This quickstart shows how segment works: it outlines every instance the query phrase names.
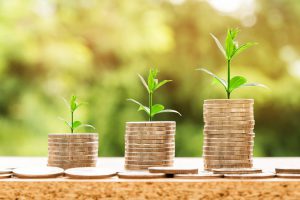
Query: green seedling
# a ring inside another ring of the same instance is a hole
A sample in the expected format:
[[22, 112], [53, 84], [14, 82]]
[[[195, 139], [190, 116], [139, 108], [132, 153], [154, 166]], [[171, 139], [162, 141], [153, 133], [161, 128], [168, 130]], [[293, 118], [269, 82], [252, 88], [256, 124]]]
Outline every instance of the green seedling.
[[150, 68], [147, 84], [144, 78], [139, 74], [138, 75], [142, 83], [146, 89], [148, 93], [148, 107], [143, 105], [137, 101], [133, 99], [128, 99], [128, 100], [133, 102], [139, 106], [138, 112], [139, 111], [144, 111], [147, 113], [149, 121], [152, 121], [153, 117], [158, 114], [163, 113], [176, 113], [181, 116], [181, 115], [178, 111], [169, 109], [165, 109], [165, 107], [163, 105], [159, 104], [154, 104], [153, 106], [153, 96], [155, 91], [162, 86], [169, 82], [171, 82], [171, 80], [164, 80], [160, 82], [159, 82], [157, 78], [158, 70], [156, 69], [151, 69]]
[[258, 86], [268, 88], [264, 85], [259, 83], [247, 83], [247, 79], [245, 77], [241, 76], [235, 76], [231, 78], [231, 62], [233, 58], [245, 50], [257, 44], [257, 43], [252, 42], [248, 42], [239, 46], [237, 41], [235, 40], [237, 35], [240, 31], [237, 29], [229, 29], [227, 32], [227, 36], [225, 42], [225, 50], [224, 48], [220, 41], [212, 34], [211, 35], [220, 50], [224, 56], [226, 60], [227, 64], [227, 81], [219, 77], [213, 73], [206, 69], [202, 68], [196, 69], [202, 71], [208, 74], [214, 78], [214, 81], [222, 85], [226, 91], [227, 95], [227, 98], [230, 99], [230, 96], [232, 92], [236, 89], [243, 87], [252, 86]]
[[74, 114], [77, 109], [83, 105], [88, 104], [84, 102], [80, 103], [77, 102], [77, 97], [73, 95], [68, 103], [66, 99], [63, 98], [64, 101], [70, 112], [71, 117], [70, 122], [60, 117], [59, 119], [63, 121], [70, 129], [71, 133], [74, 133], [75, 129], [81, 128], [84, 127], [88, 127], [94, 129], [95, 129], [95, 127], [91, 125], [87, 124], [83, 124], [81, 121], [75, 120], [74, 119]]

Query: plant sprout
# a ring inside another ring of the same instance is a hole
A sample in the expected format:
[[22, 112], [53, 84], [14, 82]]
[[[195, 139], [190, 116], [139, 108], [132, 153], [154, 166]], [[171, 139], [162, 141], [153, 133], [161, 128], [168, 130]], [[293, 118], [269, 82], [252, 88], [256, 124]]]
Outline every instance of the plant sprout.
[[146, 89], [148, 93], [148, 107], [143, 105], [137, 101], [133, 99], [128, 99], [128, 100], [133, 102], [138, 105], [139, 105], [139, 107], [138, 111], [142, 111], [142, 110], [146, 112], [149, 118], [149, 121], [152, 121], [153, 117], [157, 114], [162, 113], [168, 113], [173, 112], [171, 113], [176, 113], [181, 116], [181, 115], [178, 111], [169, 109], [165, 109], [165, 108], [163, 105], [159, 104], [154, 104], [153, 106], [153, 96], [155, 91], [162, 86], [169, 82], [171, 82], [171, 80], [164, 80], [160, 82], [158, 80], [156, 77], [157, 77], [158, 71], [157, 69], [150, 69], [147, 83], [146, 82], [144, 78], [139, 74], [138, 75], [142, 83]]
[[72, 134], [73, 132], [74, 134], [74, 130], [78, 128], [84, 127], [88, 127], [94, 129], [95, 129], [95, 127], [91, 125], [87, 124], [83, 124], [82, 122], [77, 120], [75, 122], [74, 118], [74, 114], [77, 109], [81, 106], [86, 104], [88, 104], [84, 102], [80, 103], [77, 102], [77, 97], [73, 95], [71, 98], [69, 104], [66, 99], [63, 98], [64, 101], [66, 105], [70, 111], [71, 118], [70, 122], [62, 118], [58, 118], [63, 121], [64, 121], [66, 125], [70, 128]]
[[207, 70], [203, 68], [197, 69], [203, 71], [213, 77], [216, 82], [221, 84], [225, 89], [227, 94], [227, 98], [230, 99], [230, 96], [232, 92], [236, 89], [243, 87], [250, 86], [255, 86], [266, 87], [265, 85], [258, 83], [247, 83], [247, 79], [245, 77], [241, 76], [235, 76], [231, 79], [231, 62], [234, 57], [250, 47], [255, 45], [258, 43], [248, 42], [239, 46], [237, 41], [235, 39], [240, 30], [236, 29], [229, 29], [227, 32], [227, 36], [225, 42], [225, 50], [224, 48], [218, 39], [212, 34], [211, 35], [220, 50], [224, 56], [226, 60], [227, 64], [227, 81], [219, 77], [208, 70]]

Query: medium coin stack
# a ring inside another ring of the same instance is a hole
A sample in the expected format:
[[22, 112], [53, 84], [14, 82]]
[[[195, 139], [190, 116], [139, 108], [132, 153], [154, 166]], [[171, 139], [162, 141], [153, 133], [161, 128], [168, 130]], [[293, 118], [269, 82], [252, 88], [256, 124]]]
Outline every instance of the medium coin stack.
[[254, 99], [236, 99], [238, 100], [230, 99], [221, 99], [217, 100], [204, 100], [204, 108], [203, 112], [205, 125], [204, 126], [203, 156], [204, 162], [204, 169], [209, 170], [216, 168], [251, 168], [253, 165], [252, 161], [253, 153], [254, 137], [255, 135], [253, 131], [255, 122], [254, 120], [253, 109]]
[[75, 133], [73, 134], [48, 134], [48, 166], [59, 167], [63, 168], [63, 169], [79, 167], [95, 167], [97, 162], [98, 156], [98, 133], [93, 133], [81, 134]]
[[173, 166], [174, 159], [175, 153], [175, 142], [176, 122], [172, 121], [158, 121], [154, 122], [126, 122], [125, 147], [125, 169], [132, 170], [145, 170], [150, 167], [159, 166]]

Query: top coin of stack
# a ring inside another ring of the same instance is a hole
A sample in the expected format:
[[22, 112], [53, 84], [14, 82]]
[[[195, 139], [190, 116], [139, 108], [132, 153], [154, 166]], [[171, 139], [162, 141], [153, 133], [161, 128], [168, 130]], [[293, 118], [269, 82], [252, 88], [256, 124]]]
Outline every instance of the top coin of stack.
[[176, 122], [172, 121], [158, 121], [154, 122], [126, 122], [125, 145], [125, 169], [132, 170], [145, 170], [149, 167], [156, 166], [172, 166], [175, 153], [175, 142]]
[[48, 166], [60, 167], [65, 169], [69, 168], [80, 167], [95, 167], [97, 162], [98, 154], [98, 134], [94, 133], [88, 134], [79, 134], [48, 134]]
[[205, 123], [204, 130], [203, 155], [204, 161], [204, 167], [206, 170], [210, 170], [214, 168], [252, 168], [252, 160], [254, 140], [254, 133], [253, 131], [255, 123], [253, 113], [253, 109], [254, 99], [242, 99], [236, 100], [232, 99], [228, 100], [222, 99], [217, 100], [204, 100], [204, 110], [203, 114]]

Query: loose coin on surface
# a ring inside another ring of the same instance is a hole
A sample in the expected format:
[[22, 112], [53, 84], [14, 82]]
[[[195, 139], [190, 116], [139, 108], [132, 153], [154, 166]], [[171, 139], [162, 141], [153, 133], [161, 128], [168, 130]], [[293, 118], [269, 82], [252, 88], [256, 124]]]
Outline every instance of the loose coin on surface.
[[0, 174], [8, 174], [13, 172], [13, 169], [7, 168], [0, 168]]
[[202, 171], [195, 174], [176, 174], [175, 173], [174, 178], [183, 179], [210, 179], [223, 178], [223, 174], [215, 174], [211, 172], [203, 171]]
[[28, 168], [17, 168], [13, 170], [13, 175], [20, 178], [54, 178], [63, 175], [64, 171], [62, 168], [56, 167], [30, 167], [32, 168], [26, 167]]
[[12, 176], [12, 174], [10, 173], [8, 174], [0, 174], [0, 179], [2, 179], [11, 178]]
[[300, 174], [300, 168], [275, 168], [276, 173], [289, 174]]
[[81, 179], [99, 179], [112, 177], [118, 174], [117, 173], [117, 172], [113, 170], [108, 169], [104, 169], [97, 167], [81, 167], [77, 168], [74, 168], [68, 169], [65, 171], [65, 175], [70, 178]]
[[278, 173], [277, 172], [276, 177], [281, 178], [287, 178], [296, 179], [300, 179], [300, 174], [290, 174]]
[[152, 173], [146, 172], [137, 171], [133, 172], [119, 172], [118, 175], [119, 178], [130, 179], [145, 179], [160, 178], [164, 178], [167, 176], [163, 173]]
[[149, 172], [153, 173], [157, 173], [174, 174], [197, 174], [198, 172], [198, 168], [182, 167], [152, 167], [148, 168]]
[[213, 173], [216, 174], [249, 174], [258, 173], [262, 173], [262, 169], [250, 168], [234, 168], [236, 169], [230, 168], [222, 168], [218, 169], [212, 169]]
[[274, 178], [275, 176], [275, 174], [273, 173], [255, 173], [253, 174], [224, 174], [224, 178], [237, 179], [257, 179]]

